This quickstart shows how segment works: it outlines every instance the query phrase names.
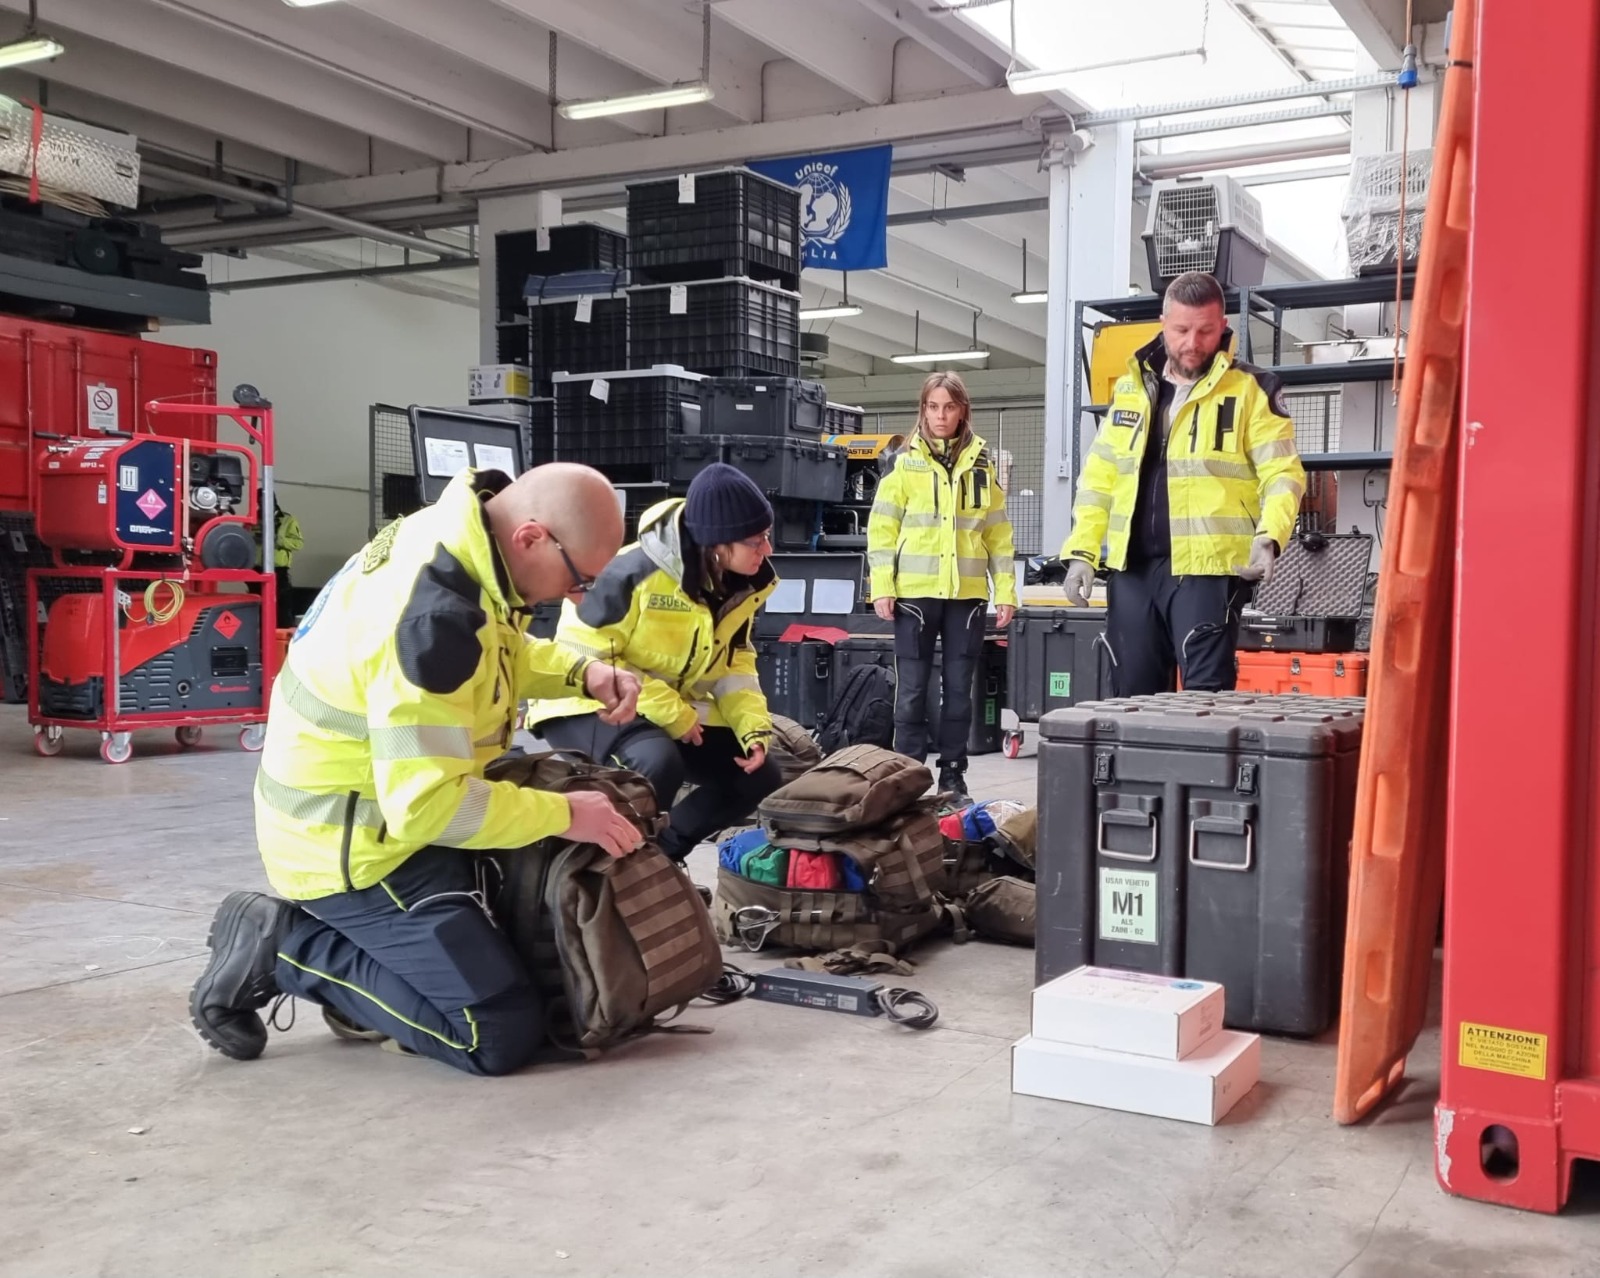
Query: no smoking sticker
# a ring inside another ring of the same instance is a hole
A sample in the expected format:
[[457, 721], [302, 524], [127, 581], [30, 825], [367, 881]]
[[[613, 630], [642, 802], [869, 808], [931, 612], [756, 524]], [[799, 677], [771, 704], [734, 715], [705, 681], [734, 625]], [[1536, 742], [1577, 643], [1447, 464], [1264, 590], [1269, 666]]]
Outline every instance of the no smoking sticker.
[[119, 430], [119, 392], [117, 388], [100, 384], [87, 387], [88, 429], [102, 433]]

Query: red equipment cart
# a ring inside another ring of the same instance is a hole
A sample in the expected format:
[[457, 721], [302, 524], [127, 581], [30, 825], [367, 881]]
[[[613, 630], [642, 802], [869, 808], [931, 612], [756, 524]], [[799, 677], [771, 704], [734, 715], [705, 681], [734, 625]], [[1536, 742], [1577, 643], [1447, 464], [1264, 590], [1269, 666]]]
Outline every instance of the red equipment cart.
[[[105, 762], [127, 762], [134, 729], [171, 728], [182, 746], [197, 745], [204, 727], [238, 723], [241, 747], [259, 751], [276, 668], [272, 408], [251, 386], [235, 390], [235, 407], [155, 400], [146, 406], [151, 420], [166, 414], [230, 418], [256, 448], [144, 432], [107, 438], [50, 438], [36, 459], [34, 514], [39, 536], [53, 551], [56, 567], [28, 570], [29, 666], [35, 673], [28, 703], [36, 750], [47, 757], [61, 752], [66, 729], [98, 730]], [[258, 526], [262, 569], [256, 568]]]

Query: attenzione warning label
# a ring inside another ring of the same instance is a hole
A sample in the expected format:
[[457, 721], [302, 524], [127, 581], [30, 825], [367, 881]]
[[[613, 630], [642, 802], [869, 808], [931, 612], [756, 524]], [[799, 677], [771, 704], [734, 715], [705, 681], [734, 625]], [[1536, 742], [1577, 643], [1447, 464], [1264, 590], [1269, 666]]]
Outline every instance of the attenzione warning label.
[[1458, 1058], [1461, 1066], [1539, 1080], [1546, 1079], [1547, 1035], [1462, 1021], [1461, 1025]]

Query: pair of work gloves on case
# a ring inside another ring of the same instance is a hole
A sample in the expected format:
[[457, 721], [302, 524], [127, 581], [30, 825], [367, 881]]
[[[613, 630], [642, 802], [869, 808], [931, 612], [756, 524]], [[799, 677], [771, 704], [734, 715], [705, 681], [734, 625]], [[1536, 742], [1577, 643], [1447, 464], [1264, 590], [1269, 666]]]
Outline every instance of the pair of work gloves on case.
[[[1278, 553], [1277, 543], [1270, 537], [1260, 536], [1254, 539], [1248, 563], [1236, 571], [1236, 575], [1243, 580], [1263, 584], [1270, 579]], [[1073, 559], [1068, 562], [1064, 588], [1069, 603], [1083, 607], [1088, 606], [1095, 570], [1089, 562], [1079, 559]]]

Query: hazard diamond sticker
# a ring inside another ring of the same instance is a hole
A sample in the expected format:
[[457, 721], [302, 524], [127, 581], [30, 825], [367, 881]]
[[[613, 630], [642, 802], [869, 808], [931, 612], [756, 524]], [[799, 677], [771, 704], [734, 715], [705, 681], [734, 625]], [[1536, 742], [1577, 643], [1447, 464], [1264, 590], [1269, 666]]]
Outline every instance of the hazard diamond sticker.
[[243, 624], [238, 616], [230, 611], [225, 610], [216, 617], [214, 624], [215, 629], [222, 634], [224, 638], [231, 640], [237, 633]]
[[167, 508], [167, 502], [152, 489], [148, 489], [135, 503], [138, 507], [148, 518], [153, 520]]

